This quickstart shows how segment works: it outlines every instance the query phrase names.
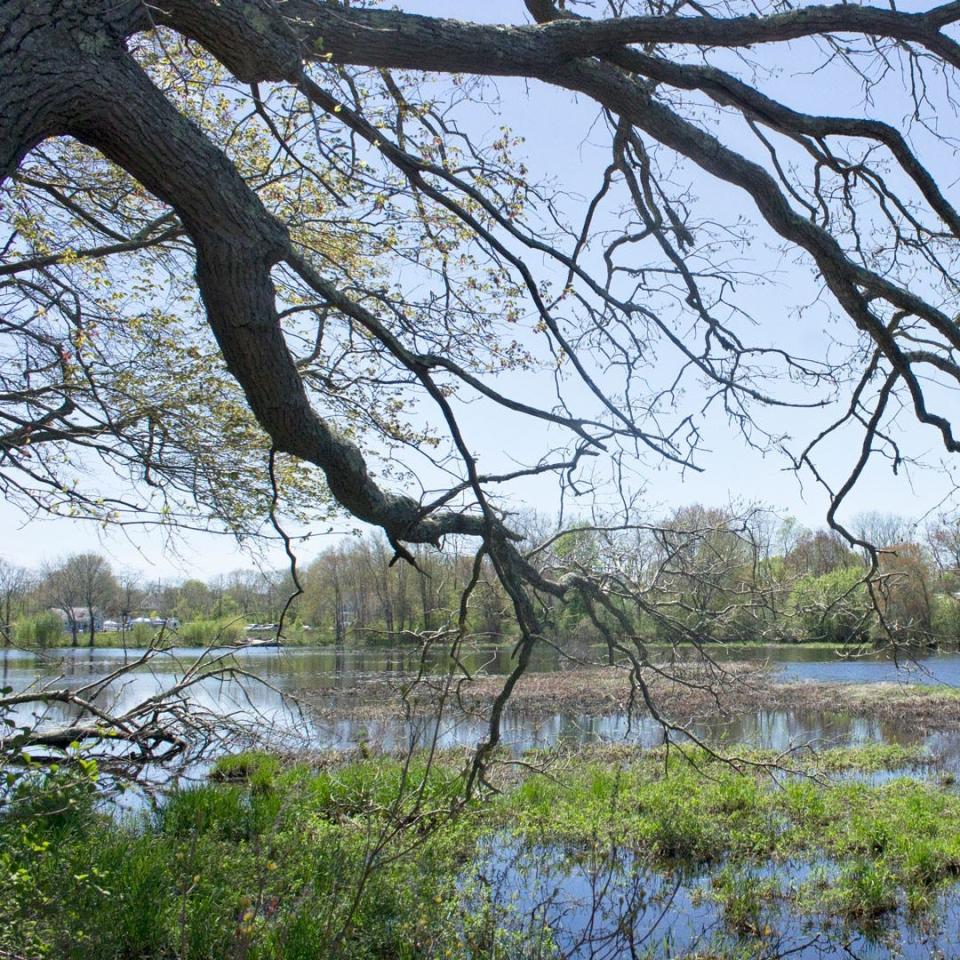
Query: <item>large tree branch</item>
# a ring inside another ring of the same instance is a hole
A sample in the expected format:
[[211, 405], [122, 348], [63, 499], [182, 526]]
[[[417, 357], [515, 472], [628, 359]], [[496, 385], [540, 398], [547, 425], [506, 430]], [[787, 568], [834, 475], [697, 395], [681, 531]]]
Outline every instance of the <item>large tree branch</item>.
[[[174, 209], [196, 249], [196, 277], [210, 323], [228, 367], [243, 388], [251, 409], [278, 449], [322, 467], [333, 495], [356, 518], [383, 527], [392, 539], [435, 543], [446, 533], [481, 533], [479, 519], [453, 512], [425, 520], [416, 501], [384, 492], [371, 478], [359, 449], [334, 431], [312, 409], [295, 363], [286, 345], [277, 314], [271, 267], [291, 252], [286, 228], [269, 213], [229, 160], [156, 89], [111, 33], [77, 15], [74, 4], [52, 1], [47, 11], [45, 43], [35, 48], [19, 46], [16, 59], [22, 75], [38, 87], [52, 75], [58, 82], [46, 85], [42, 115], [28, 131], [26, 118], [33, 117], [36, 92], [8, 86], [0, 108], [0, 142], [19, 145], [4, 155], [0, 173], [10, 173], [25, 150], [44, 137], [67, 133], [101, 151]], [[15, 15], [3, 39], [21, 27]]]
[[918, 15], [875, 7], [850, 5], [814, 6], [761, 17], [674, 17], [638, 16], [601, 20], [563, 18], [534, 26], [488, 26], [381, 10], [362, 10], [309, 0], [291, 0], [284, 11], [304, 39], [321, 44], [320, 52], [346, 63], [487, 74], [509, 74], [559, 66], [573, 58], [602, 56], [628, 44], [675, 44], [684, 46], [735, 47], [786, 41], [829, 34], [854, 34], [922, 44], [955, 66], [960, 66], [960, 46], [940, 32], [943, 26], [960, 21], [960, 6], [953, 2]]
[[[960, 7], [955, 3], [939, 6], [926, 13], [910, 14], [877, 7], [848, 5], [814, 6], [761, 17], [673, 17], [639, 16], [599, 20], [565, 18], [538, 25], [486, 25], [386, 10], [371, 10], [315, 0], [288, 0], [272, 9], [281, 13], [288, 27], [287, 34], [264, 1], [227, 0], [215, 3], [192, 0], [161, 0], [156, 19], [190, 35], [217, 53], [243, 79], [255, 79], [249, 73], [262, 71], [263, 60], [269, 60], [273, 79], [288, 77], [299, 40], [301, 57], [316, 59], [327, 57], [346, 64], [492, 75], [527, 74], [562, 65], [575, 58], [601, 56], [629, 44], [669, 44], [710, 47], [737, 47], [834, 34], [855, 34], [921, 44], [955, 66], [960, 66], [960, 46], [942, 33], [942, 27], [960, 20]], [[260, 61], [241, 42], [244, 36], [255, 37], [264, 52]]]
[[[781, 235], [810, 252], [828, 277], [842, 267], [845, 282], [833, 291], [862, 326], [867, 320], [856, 284], [871, 286], [902, 309], [918, 313], [952, 339], [955, 332], [949, 318], [888, 281], [850, 263], [834, 237], [795, 213], [769, 173], [653, 98], [648, 87], [617, 67], [584, 58], [632, 41], [712, 43], [713, 31], [728, 37], [729, 46], [821, 34], [844, 25], [846, 32], [880, 33], [898, 40], [917, 39], [960, 17], [956, 4], [949, 4], [924, 15], [849, 6], [815, 7], [764, 18], [627, 18], [609, 21], [560, 20], [533, 27], [493, 27], [385, 11], [357, 10], [309, 0], [291, 0], [282, 8], [288, 26], [297, 33], [303, 57], [378, 66], [528, 76], [584, 93], [718, 177], [745, 189], [765, 218]], [[765, 98], [753, 97], [749, 88], [730, 79], [727, 93], [756, 109], [772, 113], [771, 121], [797, 124], [805, 134], [871, 135], [887, 145], [944, 219], [954, 228], [958, 217], [899, 137], [879, 123], [846, 124], [832, 117], [816, 122]], [[200, 37], [221, 60], [238, 59], [238, 44], [227, 28], [236, 16], [237, 0], [215, 5], [188, 0], [171, 0], [165, 22]], [[656, 78], [691, 87], [694, 76], [705, 87], [705, 77], [644, 56], [642, 64]], [[243, 55], [243, 69], [269, 80], [281, 62], [271, 49], [258, 65], [258, 50], [251, 46]], [[559, 53], [550, 31], [567, 31], [572, 35], [620, 37], [619, 42], [602, 45], [563, 41]], [[271, 38], [283, 31], [277, 18], [267, 16]], [[718, 71], [708, 77], [714, 85], [727, 83], [727, 76]], [[655, 26], [668, 32], [662, 37], [642, 32]], [[287, 54], [292, 56], [296, 41], [291, 31]], [[299, 81], [299, 66], [286, 79]]]
[[269, 273], [273, 264], [291, 255], [286, 230], [264, 207], [224, 155], [174, 109], [127, 57], [116, 57], [107, 69], [98, 64], [104, 87], [96, 93], [101, 107], [97, 121], [73, 132], [125, 168], [155, 194], [175, 208], [197, 250], [197, 282], [211, 325], [229, 369], [243, 388], [251, 409], [278, 449], [322, 467], [334, 497], [356, 518], [384, 528], [392, 539], [436, 543], [445, 533], [480, 531], [475, 521], [456, 513], [423, 520], [417, 501], [385, 492], [371, 479], [359, 448], [336, 433], [311, 407], [297, 367], [284, 339], [275, 304], [276, 293]]
[[[10, 82], [0, 89], [0, 178], [10, 175], [28, 150], [48, 136], [70, 135], [102, 152], [176, 212], [196, 251], [196, 277], [210, 325], [229, 368], [275, 448], [322, 467], [333, 495], [356, 518], [383, 528], [401, 556], [403, 542], [436, 543], [447, 532], [480, 537], [512, 602], [522, 635], [517, 666], [494, 705], [488, 743], [478, 752], [475, 773], [498, 741], [501, 712], [540, 632], [533, 591], [560, 598], [573, 589], [585, 598], [592, 616], [622, 617], [602, 581], [572, 573], [553, 581], [517, 552], [503, 523], [487, 499], [483, 478], [432, 368], [456, 372], [454, 367], [412, 350], [375, 316], [315, 271], [291, 244], [286, 227], [267, 210], [232, 162], [153, 85], [122, 45], [127, 37], [150, 26], [148, 8], [130, 0], [12, 0], [0, 10], [0, 65]], [[960, 4], [950, 4], [925, 14], [906, 14], [870, 7], [812, 7], [761, 18], [632, 18], [598, 21], [564, 19], [536, 26], [487, 26], [302, 0], [160, 0], [153, 19], [197, 40], [243, 81], [288, 81], [303, 92], [309, 88], [304, 65], [321, 60], [385, 67], [528, 77], [587, 95], [618, 118], [615, 171], [624, 172], [643, 153], [640, 131], [749, 196], [774, 232], [810, 255], [840, 306], [875, 342], [892, 370], [867, 432], [872, 437], [896, 383], [904, 381], [919, 420], [938, 427], [948, 450], [960, 449], [950, 421], [929, 409], [912, 363], [937, 366], [929, 350], [905, 352], [883, 310], [894, 308], [929, 325], [951, 350], [960, 348], [957, 323], [905, 286], [854, 261], [836, 236], [797, 211], [769, 172], [658, 99], [655, 81], [700, 89], [779, 129], [814, 137], [837, 134], [873, 137], [888, 147], [941, 218], [956, 230], [956, 213], [894, 130], [877, 125], [851, 127], [833, 118], [809, 118], [781, 107], [725, 74], [675, 64], [630, 48], [633, 43], [728, 47], [850, 32], [925, 47], [947, 64], [960, 65], [957, 45], [940, 30], [960, 17]], [[271, 269], [284, 261], [325, 301], [375, 336], [378, 347], [414, 376], [437, 406], [465, 471], [475, 511], [438, 510], [444, 496], [425, 509], [412, 498], [388, 493], [371, 477], [359, 448], [341, 436], [313, 409], [281, 327]], [[447, 209], [516, 271], [525, 274], [526, 265], [470, 215], [430, 186], [431, 168], [408, 160], [400, 137], [389, 159], [407, 174], [413, 187]], [[633, 177], [631, 194], [639, 211], [649, 182]], [[564, 424], [583, 436], [589, 421], [570, 418]], [[697, 310], [696, 285], [690, 287], [687, 303]], [[567, 274], [579, 279], [575, 250]], [[629, 634], [631, 624], [624, 616], [617, 629]], [[710, 316], [703, 310], [695, 316], [710, 327]], [[743, 348], [722, 344], [739, 359]], [[649, 236], [661, 229], [649, 216]]]
[[[615, 65], [582, 58], [636, 41], [739, 44], [787, 39], [841, 29], [928, 43], [955, 16], [954, 4], [923, 16], [850, 6], [811, 8], [766, 18], [627, 18], [609, 21], [561, 20], [533, 27], [492, 27], [295, 0], [278, 7], [259, 1], [168, 0], [156, 13], [157, 20], [197, 38], [244, 79], [301, 79], [302, 60], [321, 56], [379, 65], [526, 75], [587, 94], [641, 130], [693, 160], [710, 173], [747, 191], [774, 230], [812, 255], [836, 297], [856, 323], [872, 335], [912, 389], [919, 418], [940, 428], [949, 449], [957, 444], [944, 420], [928, 413], [906, 359], [869, 305], [875, 295], [926, 320], [956, 347], [957, 325], [922, 299], [850, 261], [833, 235], [796, 213], [767, 172], [653, 98], [647, 85]], [[386, 494], [370, 479], [358, 449], [340, 438], [313, 412], [279, 326], [269, 268], [290, 252], [284, 227], [268, 214], [228, 160], [198, 130], [178, 114], [115, 43], [123, 27], [93, 11], [85, 21], [71, 3], [51, 1], [51, 8], [68, 10], [77, 24], [60, 26], [62, 44], [72, 56], [46, 60], [57, 79], [40, 110], [16, 88], [5, 99], [15, 105], [7, 120], [34, 117], [29, 132], [5, 123], [18, 149], [4, 158], [6, 171], [39, 138], [66, 131], [98, 147], [176, 209], [197, 249], [197, 276], [209, 318], [231, 371], [242, 384], [253, 411], [279, 448], [324, 467], [335, 497], [357, 517], [382, 526], [394, 537], [435, 541], [445, 530], [463, 530], [465, 521], [413, 531], [422, 522], [415, 501]], [[21, 59], [41, 21], [21, 9], [3, 35], [3, 48]], [[948, 221], [956, 214], [913, 169], [914, 177]], [[143, 17], [124, 5], [127, 32], [144, 27]], [[896, 151], [902, 143], [884, 132], [884, 140]], [[668, 68], [648, 57], [650, 73]], [[675, 82], [692, 82], [689, 74], [674, 74]], [[727, 92], [750, 99], [740, 87]]]

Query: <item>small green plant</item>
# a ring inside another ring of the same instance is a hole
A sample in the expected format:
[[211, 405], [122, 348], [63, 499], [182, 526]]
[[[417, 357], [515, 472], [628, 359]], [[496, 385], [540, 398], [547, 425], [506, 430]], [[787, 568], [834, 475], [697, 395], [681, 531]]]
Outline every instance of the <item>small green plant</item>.
[[833, 903], [838, 913], [848, 918], [873, 922], [897, 908], [897, 884], [895, 876], [884, 861], [860, 860], [846, 866], [842, 870], [833, 893]]
[[774, 877], [764, 877], [753, 870], [736, 866], [726, 866], [710, 880], [713, 898], [720, 904], [725, 922], [736, 931], [759, 936], [768, 936], [772, 929], [765, 919], [764, 904], [782, 894], [778, 883]]
[[282, 766], [280, 759], [273, 755], [260, 752], [247, 751], [222, 757], [215, 764], [210, 775], [212, 780], [221, 782], [242, 781], [263, 788], [272, 785], [274, 778], [280, 773]]

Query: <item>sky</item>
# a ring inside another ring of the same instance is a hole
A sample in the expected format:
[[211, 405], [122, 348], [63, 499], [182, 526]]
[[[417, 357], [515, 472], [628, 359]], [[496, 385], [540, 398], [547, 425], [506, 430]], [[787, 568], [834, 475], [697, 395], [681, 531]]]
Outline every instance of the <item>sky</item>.
[[[137, 570], [159, 578], [210, 577], [254, 564], [276, 567], [284, 564], [282, 552], [273, 546], [252, 554], [225, 535], [182, 533], [172, 538], [159, 531], [115, 530], [63, 518], [27, 518], [8, 504], [0, 504], [0, 557], [34, 569], [75, 552], [94, 550], [104, 553], [116, 569]], [[661, 516], [673, 507], [696, 502], [712, 505], [759, 502], [772, 506], [812, 527], [822, 524], [828, 500], [811, 478], [796, 475], [780, 455], [749, 449], [722, 415], [710, 414], [705, 421], [705, 448], [698, 461], [703, 473], [649, 460], [638, 463], [631, 481], [649, 515]], [[525, 137], [524, 155], [531, 172], [552, 176], [572, 190], [592, 193], [606, 158], [603, 130], [590, 130], [597, 111], [591, 103], [572, 102], [569, 94], [533, 84], [499, 81], [502, 105], [495, 113], [479, 108], [463, 117], [479, 131], [496, 129], [504, 121]], [[879, 460], [872, 466], [847, 506], [847, 516], [872, 509], [918, 518], [949, 505], [953, 482], [933, 433], [906, 427], [898, 438], [907, 451], [928, 464], [928, 469], [906, 468], [897, 477]], [[768, 337], [799, 352], [820, 346], [830, 331], [828, 318], [815, 311], [802, 316], [795, 311], [810, 285], [809, 268], [786, 261], [777, 275], [769, 274], [745, 294], [757, 323], [757, 337]], [[475, 405], [459, 409], [470, 446], [480, 455], [480, 469], [501, 469], [543, 439], [529, 433], [541, 429]], [[822, 88], [802, 77], [804, 62], [785, 60], [783, 69], [769, 80], [774, 92], [792, 105], [806, 109], [824, 95]], [[554, 514], [558, 506], [555, 482], [541, 479], [517, 484], [513, 502], [517, 508]], [[757, 216], [740, 196], [705, 182], [700, 205], [722, 217]], [[470, 18], [495, 22], [522, 22], [520, 0], [497, 0], [470, 8]], [[331, 530], [325, 526], [297, 546], [300, 559], [309, 561], [355, 524], [343, 524]], [[765, 415], [772, 430], [798, 437], [809, 433], [811, 419], [782, 411]], [[398, 6], [412, 12], [458, 16], [464, 8], [444, 0], [406, 0]], [[839, 477], [856, 452], [846, 439], [826, 451], [826, 464]], [[855, 109], [863, 93], [853, 86], [832, 89], [831, 96]], [[535, 400], [544, 384], [533, 375], [517, 390]], [[950, 156], [933, 156], [930, 167], [948, 172]], [[755, 143], [743, 139], [743, 149], [756, 150]], [[762, 228], [756, 228], [761, 245], [764, 241]], [[696, 394], [686, 400], [696, 406]]]

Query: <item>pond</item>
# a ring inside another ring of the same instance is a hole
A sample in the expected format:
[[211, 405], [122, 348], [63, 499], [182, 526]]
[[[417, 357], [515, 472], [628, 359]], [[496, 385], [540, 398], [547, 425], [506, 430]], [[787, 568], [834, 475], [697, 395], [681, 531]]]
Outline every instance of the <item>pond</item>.
[[[371, 648], [246, 648], [230, 655], [237, 668], [265, 682], [242, 679], [207, 681], [190, 691], [197, 705], [216, 714], [246, 719], [262, 730], [296, 737], [314, 749], [345, 749], [364, 742], [391, 751], [435, 739], [440, 748], [474, 744], [485, 735], [484, 717], [459, 714], [438, 719], [430, 712], [404, 721], [392, 715], [359, 719], [352, 715], [358, 703], [384, 698], [385, 685], [400, 687], [420, 666], [422, 653], [417, 648]], [[718, 744], [741, 743], [780, 751], [809, 741], [817, 745], [855, 745], [872, 742], [908, 744], [926, 742], [951, 765], [960, 769], [960, 735], [917, 727], [913, 722], [847, 715], [838, 704], [837, 710], [795, 708], [788, 710], [757, 709], [724, 721], [714, 718], [692, 725], [697, 736]], [[776, 680], [857, 683], [896, 682], [960, 686], [960, 653], [921, 652], [913, 661], [898, 663], [880, 654], [841, 659], [829, 648], [743, 646], [710, 648], [712, 656], [730, 662], [767, 660]], [[648, 717], [628, 719], [620, 713], [588, 714], [568, 710], [532, 716], [519, 710], [508, 710], [503, 725], [503, 741], [515, 754], [561, 742], [572, 745], [625, 740], [648, 746], [663, 742], [663, 730]], [[45, 684], [75, 688], [106, 675], [140, 653], [108, 648], [67, 648], [40, 653], [11, 649], [0, 650], [0, 685], [19, 691]], [[138, 702], [175, 682], [187, 667], [206, 652], [201, 648], [176, 648], [155, 657], [148, 666], [127, 675], [100, 698], [102, 704], [121, 709]], [[510, 647], [471, 647], [461, 659], [471, 674], [505, 675], [513, 666]], [[537, 652], [530, 670], [542, 672], [578, 670], [578, 661], [561, 658], [556, 651], [544, 646]], [[14, 719], [55, 724], [71, 719], [77, 712], [66, 705], [51, 705], [41, 714], [22, 710]], [[423, 656], [430, 669], [445, 669], [449, 662], [445, 651], [439, 648]], [[582, 661], [599, 659], [599, 650], [584, 648], [573, 652]], [[289, 699], [290, 695], [310, 704], [311, 709], [298, 709]]]
[[591, 960], [622, 958], [748, 958], [814, 960], [833, 958], [920, 960], [957, 956], [960, 949], [960, 904], [954, 891], [943, 891], [921, 918], [900, 906], [878, 922], [850, 923], [824, 912], [798, 910], [795, 892], [830, 886], [844, 873], [841, 865], [825, 860], [799, 860], [757, 867], [728, 864], [655, 870], [637, 862], [628, 850], [614, 848], [571, 851], [555, 845], [523, 845], [508, 837], [490, 837], [470, 874], [483, 880], [468, 886], [476, 912], [495, 916], [504, 927], [522, 931], [527, 943], [537, 944], [545, 930], [563, 958]]

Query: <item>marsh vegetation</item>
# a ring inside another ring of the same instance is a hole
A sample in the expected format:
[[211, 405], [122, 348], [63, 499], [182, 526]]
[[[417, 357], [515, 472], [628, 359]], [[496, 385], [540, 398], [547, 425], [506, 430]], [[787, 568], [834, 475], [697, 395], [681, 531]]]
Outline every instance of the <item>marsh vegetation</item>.
[[[653, 685], [658, 701], [708, 746], [669, 736], [637, 707], [625, 732], [630, 685], [625, 675], [542, 658], [516, 689], [507, 739], [490, 766], [488, 788], [468, 799], [464, 789], [477, 728], [447, 715], [438, 726], [459, 732], [440, 742], [429, 678], [417, 689], [419, 717], [397, 716], [397, 694], [419, 666], [410, 652], [373, 648], [337, 662], [335, 652], [237, 653], [285, 690], [312, 691], [292, 721], [310, 725], [298, 742], [278, 735], [271, 749], [223, 755], [211, 765], [194, 765], [161, 789], [116, 793], [116, 781], [75, 748], [58, 767], [23, 768], [8, 789], [0, 823], [3, 886], [0, 947], [16, 956], [80, 958], [400, 958], [831, 957], [849, 949], [864, 957], [926, 957], [954, 942], [960, 899], [959, 797], [954, 786], [960, 770], [960, 694], [936, 680], [952, 678], [960, 657], [928, 657], [910, 684], [891, 682], [896, 666], [884, 660], [838, 661], [827, 651], [784, 649], [782, 661], [762, 665], [731, 649], [721, 669], [736, 681], [720, 710], [707, 691], [665, 680]], [[457, 708], [482, 717], [501, 680], [480, 673]], [[808, 679], [826, 669], [859, 675], [860, 683]], [[103, 671], [111, 653], [98, 651], [79, 673]], [[323, 730], [339, 730], [331, 749], [317, 753]], [[479, 648], [474, 662], [496, 672], [498, 661]], [[280, 722], [274, 706], [260, 698], [256, 714]], [[239, 704], [218, 679], [220, 704]]]
[[[460, 807], [462, 755], [447, 755], [428, 765], [424, 758], [287, 761], [259, 753], [221, 759], [205, 781], [169, 792], [153, 806], [118, 818], [99, 808], [91, 786], [56, 771], [23, 783], [2, 821], [1, 947], [16, 955], [102, 960], [124, 956], [148, 958], [430, 958], [762, 956], [828, 956], [852, 944], [857, 955], [930, 956], [931, 944], [953, 944], [960, 852], [956, 829], [960, 800], [950, 788], [910, 775], [931, 758], [916, 750], [888, 747], [826, 751], [813, 766], [798, 762], [792, 774], [770, 777], [779, 756], [754, 750], [739, 771], [700, 752], [621, 749], [529, 758], [542, 772], [504, 767], [494, 796]], [[862, 779], [883, 772], [883, 783]]]

